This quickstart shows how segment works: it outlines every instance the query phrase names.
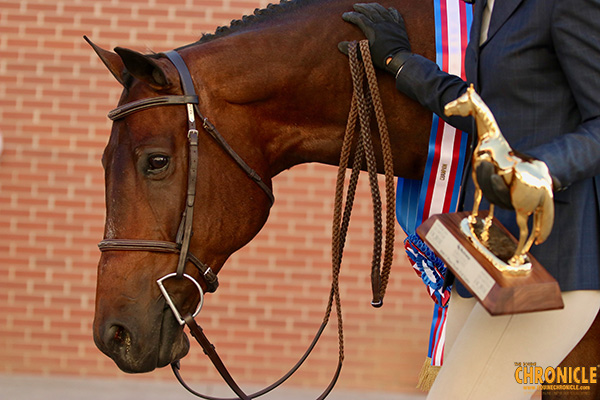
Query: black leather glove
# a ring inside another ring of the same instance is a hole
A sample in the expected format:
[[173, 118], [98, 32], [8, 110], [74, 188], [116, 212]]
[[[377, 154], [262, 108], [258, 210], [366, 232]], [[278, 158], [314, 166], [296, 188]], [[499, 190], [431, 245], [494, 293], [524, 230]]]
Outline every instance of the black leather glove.
[[[475, 172], [477, 180], [483, 195], [488, 201], [502, 208], [512, 210], [514, 209], [511, 202], [511, 197], [510, 190], [503, 177], [495, 173], [494, 165], [491, 162], [483, 161], [478, 166]], [[552, 181], [552, 186], [554, 193], [566, 189], [554, 175], [550, 174]], [[526, 154], [515, 151], [515, 155], [525, 162], [530, 162], [538, 160]]]
[[[371, 3], [367, 4], [361, 3], [354, 5], [354, 12], [346, 12], [341, 17], [346, 21], [356, 24], [363, 32], [369, 41], [371, 55], [374, 65], [395, 75], [407, 59], [412, 55], [410, 43], [406, 31], [404, 20], [397, 10], [393, 8], [386, 9], [381, 5], [377, 3]], [[348, 42], [339, 42], [338, 47], [344, 54], [348, 54]]]
[[502, 208], [512, 210], [514, 209], [511, 202], [510, 190], [505, 182], [503, 177], [495, 173], [495, 166], [491, 162], [483, 161], [478, 166], [475, 172], [479, 186], [482, 191], [483, 196], [490, 202]]

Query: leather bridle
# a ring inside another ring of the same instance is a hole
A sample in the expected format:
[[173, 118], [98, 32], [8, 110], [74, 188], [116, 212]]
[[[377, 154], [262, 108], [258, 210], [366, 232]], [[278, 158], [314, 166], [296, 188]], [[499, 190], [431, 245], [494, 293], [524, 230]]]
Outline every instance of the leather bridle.
[[[124, 104], [109, 112], [108, 117], [114, 121], [122, 119], [133, 113], [159, 106], [186, 105], [188, 125], [188, 173], [185, 206], [175, 240], [174, 242], [142, 239], [104, 239], [98, 244], [100, 251], [142, 251], [180, 254], [175, 272], [170, 273], [157, 280], [159, 288], [180, 325], [186, 324], [202, 346], [226, 381], [241, 399], [248, 399], [233, 379], [200, 328], [193, 319], [200, 311], [203, 305], [204, 293], [199, 283], [191, 276], [185, 273], [187, 262], [191, 262], [200, 272], [207, 292], [215, 292], [218, 286], [217, 276], [211, 268], [202, 262], [189, 251], [193, 230], [193, 216], [196, 193], [196, 187], [198, 164], [198, 131], [196, 127], [196, 116], [202, 120], [202, 126], [253, 181], [266, 193], [271, 206], [274, 202], [274, 196], [271, 190], [254, 170], [246, 164], [243, 160], [229, 145], [208, 119], [202, 116], [198, 106], [199, 102], [190, 73], [182, 57], [175, 51], [170, 51], [164, 54], [178, 70], [184, 95], [172, 95], [143, 99]], [[171, 278], [185, 278], [193, 282], [201, 295], [194, 313], [182, 316], [162, 282]], [[179, 375], [179, 362], [173, 364], [173, 369], [178, 379], [189, 390]]]
[[[98, 246], [101, 251], [141, 251], [180, 254], [176, 271], [156, 280], [160, 290], [180, 325], [187, 325], [191, 333], [196, 339], [221, 375], [240, 400], [250, 400], [266, 394], [281, 385], [301, 366], [311, 353], [327, 325], [327, 321], [324, 321], [307, 350], [294, 367], [273, 384], [258, 392], [248, 395], [243, 392], [232, 377], [218, 355], [214, 346], [210, 342], [194, 319], [203, 307], [204, 291], [198, 282], [191, 276], [185, 273], [185, 265], [190, 261], [200, 272], [206, 287], [206, 292], [215, 292], [218, 286], [218, 280], [216, 274], [189, 251], [192, 234], [193, 216], [196, 188], [198, 157], [198, 131], [196, 127], [196, 116], [202, 120], [202, 127], [238, 165], [265, 193], [269, 200], [271, 207], [274, 202], [274, 196], [271, 189], [261, 178], [231, 147], [210, 121], [202, 115], [199, 109], [199, 102], [189, 70], [181, 56], [175, 51], [170, 51], [163, 54], [174, 64], [179, 73], [184, 95], [169, 95], [143, 99], [124, 104], [109, 112], [108, 117], [114, 121], [122, 119], [133, 113], [159, 106], [185, 105], [188, 119], [188, 177], [185, 207], [176, 237], [174, 242], [156, 240], [134, 239], [103, 239]], [[162, 282], [171, 278], [185, 278], [193, 282], [200, 294], [200, 299], [195, 311], [182, 316]], [[177, 361], [171, 364], [173, 372], [180, 383], [190, 392], [199, 397], [210, 400], [236, 400], [234, 399], [221, 399], [196, 392], [185, 383], [179, 372], [180, 365]], [[323, 399], [332, 391], [341, 371], [341, 359], [332, 380], [319, 399]]]
[[[187, 110], [188, 130], [187, 134], [189, 151], [188, 156], [188, 174], [185, 207], [176, 237], [175, 242], [139, 239], [104, 239], [99, 244], [99, 248], [102, 252], [109, 251], [141, 251], [175, 253], [179, 254], [178, 264], [175, 273], [161, 279], [165, 279], [169, 277], [184, 277], [185, 266], [189, 260], [200, 272], [205, 283], [207, 292], [215, 292], [218, 286], [218, 280], [216, 274], [189, 251], [191, 239], [193, 234], [193, 216], [195, 200], [198, 163], [198, 131], [196, 127], [196, 116], [202, 120], [202, 126], [231, 157], [250, 178], [264, 191], [272, 205], [274, 201], [274, 196], [272, 191], [261, 178], [229, 145], [208, 119], [202, 116], [198, 106], [199, 102], [190, 73], [184, 61], [176, 51], [170, 51], [164, 54], [175, 66], [179, 73], [184, 95], [169, 95], [138, 100], [120, 106], [109, 112], [108, 117], [113, 121], [122, 119], [133, 113], [160, 106], [185, 105]], [[177, 311], [172, 305], [171, 307], [177, 316]], [[183, 324], [183, 320], [179, 319], [179, 323]]]
[[[158, 106], [185, 105], [187, 110], [189, 155], [188, 160], [188, 177], [185, 207], [176, 237], [175, 242], [137, 239], [104, 239], [99, 244], [100, 251], [140, 251], [178, 253], [179, 257], [176, 272], [170, 273], [157, 280], [158, 286], [179, 323], [188, 327], [227, 384], [241, 400], [250, 400], [263, 395], [278, 387], [297, 371], [312, 352], [328, 323], [334, 301], [337, 310], [339, 353], [337, 367], [329, 384], [317, 400], [324, 400], [332, 390], [340, 375], [344, 356], [342, 313], [339, 292], [339, 275], [342, 257], [363, 151], [356, 151], [345, 207], [342, 214], [342, 200], [345, 175], [359, 114], [366, 112], [359, 107], [371, 107], [380, 102], [375, 73], [369, 54], [368, 41], [362, 41], [361, 48], [370, 92], [365, 96], [362, 91], [364, 74], [356, 69], [359, 64], [356, 42], [349, 45], [350, 59], [354, 90], [353, 99], [344, 141], [336, 185], [336, 200], [332, 246], [332, 285], [324, 319], [312, 342], [301, 358], [289, 371], [273, 384], [255, 393], [247, 395], [240, 388], [230, 374], [210, 342], [194, 319], [202, 308], [204, 293], [200, 284], [191, 276], [185, 273], [185, 266], [189, 260], [200, 272], [208, 292], [213, 292], [219, 287], [216, 274], [189, 251], [192, 234], [193, 217], [196, 189], [198, 158], [198, 131], [196, 127], [196, 115], [202, 120], [202, 127], [264, 192], [272, 205], [274, 201], [272, 190], [265, 184], [257, 173], [245, 163], [207, 119], [203, 117], [199, 109], [199, 99], [195, 91], [192, 78], [184, 61], [175, 50], [163, 54], [175, 65], [179, 73], [184, 94], [155, 97], [134, 101], [120, 106], [108, 114], [109, 118], [114, 121], [139, 111]], [[169, 278], [186, 278], [194, 283], [201, 295], [195, 311], [182, 316], [162, 283]], [[372, 276], [374, 296], [373, 306], [380, 307], [387, 284], [392, 257], [390, 252], [388, 266], [385, 261], [383, 273], [375, 270], [380, 257], [374, 257], [373, 269], [376, 273]], [[227, 400], [201, 394], [190, 388], [183, 380], [179, 371], [179, 360], [171, 364], [173, 372], [180, 383], [194, 395], [209, 400]], [[361, 115], [361, 134], [364, 138], [363, 142], [369, 142], [369, 115]], [[389, 160], [386, 164], [386, 175], [393, 177], [393, 167], [391, 163], [391, 150], [389, 150]], [[391, 237], [390, 246], [393, 251], [393, 223], [391, 233], [386, 231], [386, 237]], [[385, 122], [381, 111], [377, 117], [380, 128]], [[387, 201], [388, 209], [395, 204], [392, 191], [392, 201]], [[377, 186], [377, 181], [372, 179], [372, 186]], [[370, 174], [375, 175], [376, 171], [370, 168]], [[366, 98], [373, 99], [369, 106]], [[388, 135], [387, 128], [381, 131]], [[372, 196], [379, 195], [378, 189]]]

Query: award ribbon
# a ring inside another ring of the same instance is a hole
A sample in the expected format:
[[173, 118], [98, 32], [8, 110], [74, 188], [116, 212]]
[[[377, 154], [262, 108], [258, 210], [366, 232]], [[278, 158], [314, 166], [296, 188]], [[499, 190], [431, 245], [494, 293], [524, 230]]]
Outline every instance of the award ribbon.
[[[435, 302], [430, 338], [427, 364], [436, 368], [442, 365], [445, 336], [447, 305], [450, 295], [450, 288], [443, 288], [443, 280], [445, 269], [442, 262], [421, 240], [416, 234], [416, 228], [431, 215], [457, 211], [467, 146], [468, 135], [444, 122], [441, 118], [434, 114], [430, 136], [428, 154], [423, 180], [398, 179], [397, 198], [397, 219], [407, 236], [405, 247], [410, 261], [417, 274], [427, 286], [428, 292]], [[472, 17], [472, 7], [461, 0], [433, 0], [435, 16], [436, 62], [442, 70], [465, 79], [464, 64], [464, 56], [468, 41]], [[427, 378], [421, 380], [419, 387], [428, 389]]]

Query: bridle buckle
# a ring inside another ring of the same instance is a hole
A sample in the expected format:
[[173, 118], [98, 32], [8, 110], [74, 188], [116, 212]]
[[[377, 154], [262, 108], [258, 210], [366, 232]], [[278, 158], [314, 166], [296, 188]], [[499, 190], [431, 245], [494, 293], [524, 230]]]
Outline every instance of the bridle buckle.
[[190, 140], [191, 144], [196, 145], [198, 144], [198, 137], [199, 133], [198, 130], [194, 129], [189, 129], [188, 132], [188, 139]]

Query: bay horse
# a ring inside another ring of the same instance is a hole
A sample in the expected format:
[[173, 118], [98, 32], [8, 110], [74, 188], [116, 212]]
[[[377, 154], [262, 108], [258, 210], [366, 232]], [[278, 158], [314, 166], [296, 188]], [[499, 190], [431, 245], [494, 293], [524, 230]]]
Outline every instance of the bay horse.
[[[352, 10], [353, 0], [294, 0], [269, 7], [176, 50], [177, 54], [189, 69], [197, 99], [197, 107], [208, 121], [217, 126], [227, 144], [254, 174], [250, 180], [248, 174], [214, 138], [199, 127], [197, 154], [188, 151], [189, 114], [183, 105], [154, 107], [125, 114], [124, 107], [151, 99], [161, 102], [176, 95], [182, 102], [187, 97], [181, 89], [185, 85], [172, 61], [163, 54], [146, 55], [123, 48], [108, 51], [91, 44], [111, 73], [124, 88], [102, 161], [105, 171], [106, 207], [105, 244], [125, 238], [139, 241], [136, 251], [115, 251], [105, 248], [99, 261], [93, 334], [96, 345], [124, 371], [134, 373], [147, 372], [183, 358], [189, 350], [189, 343], [177, 318], [165, 305], [165, 299], [155, 282], [175, 271], [180, 264], [171, 246], [176, 237], [182, 236], [180, 221], [188, 217], [194, 233], [188, 235], [190, 254], [214, 279], [230, 255], [250, 241], [264, 225], [269, 214], [271, 178], [295, 165], [312, 161], [337, 166], [352, 93], [347, 57], [336, 49], [340, 41], [364, 39], [359, 29], [341, 19], [342, 13]], [[387, 114], [396, 176], [419, 179], [423, 176], [432, 113], [396, 91], [393, 77], [378, 72], [383, 103]], [[390, 0], [383, 5], [398, 9], [404, 17], [414, 51], [433, 60], [435, 56], [433, 5], [430, 1]], [[165, 280], [172, 300], [181, 308], [193, 310], [198, 302], [198, 290], [192, 285], [175, 285]], [[191, 157], [196, 157], [194, 213], [187, 213], [190, 186], [188, 168]], [[210, 291], [209, 283], [194, 268], [183, 269]], [[382, 165], [381, 145], [374, 137], [377, 165]], [[166, 251], [142, 250], [150, 241], [153, 247], [162, 242]]]

